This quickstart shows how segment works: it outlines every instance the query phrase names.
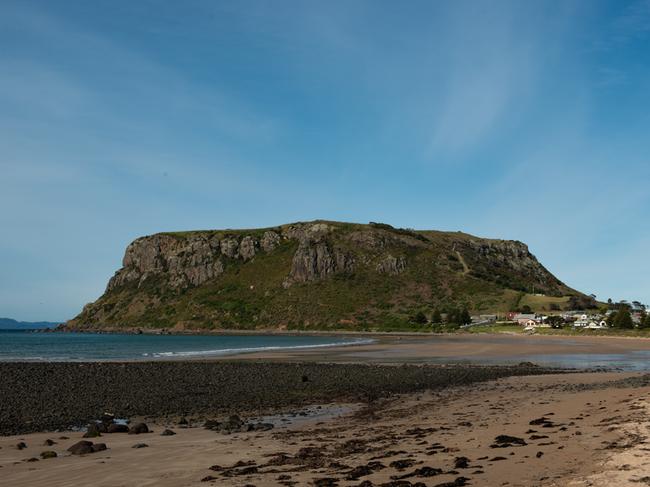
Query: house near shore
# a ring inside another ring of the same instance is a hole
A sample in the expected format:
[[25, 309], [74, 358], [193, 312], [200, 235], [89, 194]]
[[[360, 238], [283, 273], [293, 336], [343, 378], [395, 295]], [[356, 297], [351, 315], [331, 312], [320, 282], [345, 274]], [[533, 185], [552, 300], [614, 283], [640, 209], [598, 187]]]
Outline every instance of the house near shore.
[[588, 326], [590, 322], [589, 317], [585, 314], [583, 314], [578, 317], [578, 319], [573, 323], [573, 327], [578, 328], [584, 328]]
[[548, 328], [552, 327], [547, 323], [542, 322], [544, 321], [533, 319], [529, 319], [523, 324], [524, 328], [524, 331], [530, 331], [534, 330], [538, 328]]
[[538, 323], [534, 320], [526, 320], [526, 321], [522, 323], [520, 321], [520, 324], [524, 326], [524, 330], [532, 330], [536, 328]]
[[586, 327], [589, 329], [604, 329], [608, 328], [607, 322], [603, 320], [602, 320], [598, 322], [590, 322], [588, 326]]
[[588, 319], [586, 315], [583, 315], [584, 319], [576, 320], [573, 324], [573, 328], [590, 329], [604, 329], [608, 328], [607, 322], [604, 320], [594, 320]]
[[513, 316], [512, 321], [516, 321], [519, 325], [524, 326], [526, 326], [529, 321], [537, 321], [537, 317], [536, 314], [528, 314], [518, 313]]

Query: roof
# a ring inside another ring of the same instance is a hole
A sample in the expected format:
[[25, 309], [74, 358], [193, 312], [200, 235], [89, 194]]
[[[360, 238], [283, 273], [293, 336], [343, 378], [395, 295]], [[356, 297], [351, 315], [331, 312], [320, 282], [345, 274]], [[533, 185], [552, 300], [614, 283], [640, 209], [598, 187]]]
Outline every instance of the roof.
[[536, 316], [533, 312], [533, 314], [525, 314], [519, 313], [521, 314], [516, 314], [514, 317], [515, 320], [529, 320], [527, 319], [533, 320], [537, 317]]

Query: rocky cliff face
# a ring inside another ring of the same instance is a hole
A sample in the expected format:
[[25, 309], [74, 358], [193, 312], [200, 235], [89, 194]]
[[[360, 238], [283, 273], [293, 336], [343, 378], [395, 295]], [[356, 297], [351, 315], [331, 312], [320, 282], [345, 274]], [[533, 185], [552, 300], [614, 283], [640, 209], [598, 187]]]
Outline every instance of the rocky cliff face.
[[137, 239], [127, 247], [123, 261], [123, 266], [110, 280], [107, 287], [107, 293], [136, 282], [139, 288], [147, 279], [162, 277], [172, 289], [182, 290], [191, 287], [195, 287], [219, 277], [230, 261], [250, 261], [259, 253], [269, 253], [279, 246], [282, 240], [298, 241], [298, 247], [293, 256], [291, 268], [284, 282], [285, 289], [295, 283], [301, 283], [322, 279], [337, 273], [352, 272], [354, 268], [354, 256], [328, 243], [327, 235], [333, 230], [329, 225], [317, 223], [310, 225], [292, 225], [277, 231], [264, 231], [262, 236], [212, 233], [199, 233], [190, 235], [185, 238], [174, 234], [159, 234]]
[[363, 225], [319, 221], [293, 224], [262, 230], [210, 231], [158, 234], [137, 239], [127, 247], [122, 266], [110, 280], [105, 293], [99, 300], [86, 306], [80, 315], [69, 323], [70, 327], [107, 326], [255, 327], [259, 323], [270, 326], [293, 326], [322, 322], [358, 322], [361, 315], [366, 319], [394, 319], [413, 310], [460, 302], [469, 305], [488, 298], [496, 302], [509, 292], [534, 290], [554, 295], [575, 294], [545, 269], [521, 242], [479, 239], [465, 234], [396, 229], [382, 224]]
[[207, 234], [198, 234], [183, 238], [169, 234], [161, 234], [137, 239], [127, 247], [123, 262], [123, 266], [108, 283], [107, 293], [127, 284], [135, 283], [139, 286], [149, 278], [163, 276], [172, 289], [183, 289], [193, 286], [198, 286], [223, 274], [228, 261], [233, 260], [250, 261], [259, 252], [270, 252], [280, 243], [280, 236], [275, 232], [267, 231], [258, 239], [248, 235], [241, 238], [237, 236], [223, 236]]

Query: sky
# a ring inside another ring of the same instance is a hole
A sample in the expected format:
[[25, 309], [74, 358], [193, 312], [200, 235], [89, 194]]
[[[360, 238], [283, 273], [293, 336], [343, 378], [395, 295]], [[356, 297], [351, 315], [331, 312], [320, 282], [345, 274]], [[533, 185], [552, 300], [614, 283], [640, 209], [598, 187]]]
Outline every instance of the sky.
[[23, 320], [66, 320], [101, 295], [109, 278], [120, 266], [125, 246], [138, 236], [174, 230], [263, 227], [315, 219], [387, 223], [400, 227], [462, 231], [485, 237], [522, 240], [544, 265], [568, 285], [602, 299], [650, 301], [650, 219], [650, 0], [632, 1], [361, 1], [167, 1], [0, 0], [0, 315]]

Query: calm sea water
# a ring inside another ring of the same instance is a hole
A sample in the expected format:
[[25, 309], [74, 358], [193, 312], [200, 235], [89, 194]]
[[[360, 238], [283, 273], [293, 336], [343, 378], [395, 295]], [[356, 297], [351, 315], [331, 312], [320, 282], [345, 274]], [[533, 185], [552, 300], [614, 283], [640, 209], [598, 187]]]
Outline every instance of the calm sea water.
[[210, 336], [146, 335], [75, 333], [37, 333], [9, 331], [0, 331], [0, 361], [49, 361], [146, 360], [172, 358], [185, 358], [228, 355], [236, 353], [308, 348], [319, 348], [372, 342], [372, 340], [346, 337], [314, 336], [289, 336], [245, 335]]
[[[33, 333], [0, 330], [0, 361], [86, 361], [109, 360], [155, 360], [232, 355], [238, 353], [318, 348], [369, 343], [374, 340], [354, 337], [263, 335], [226, 335], [222, 336], [97, 334], [85, 333]], [[617, 354], [589, 353], [583, 349], [584, 343], [568, 339], [562, 343], [567, 346], [575, 345], [575, 353], [524, 354], [514, 352], [510, 355], [493, 356], [494, 354], [445, 357], [432, 355], [425, 358], [413, 359], [417, 362], [436, 363], [511, 364], [528, 361], [544, 366], [584, 369], [600, 368], [630, 370], [650, 370], [650, 350], [632, 350]], [[478, 348], [486, 342], [504, 341], [508, 343], [513, 338], [508, 336], [498, 337], [493, 336], [459, 337], [453, 336], [438, 337], [443, 342], [459, 341], [475, 342]], [[370, 361], [391, 361], [391, 356], [384, 351], [380, 357], [372, 356]], [[545, 341], [543, 337], [535, 337], [537, 343]], [[359, 360], [370, 359], [365, 355]]]

